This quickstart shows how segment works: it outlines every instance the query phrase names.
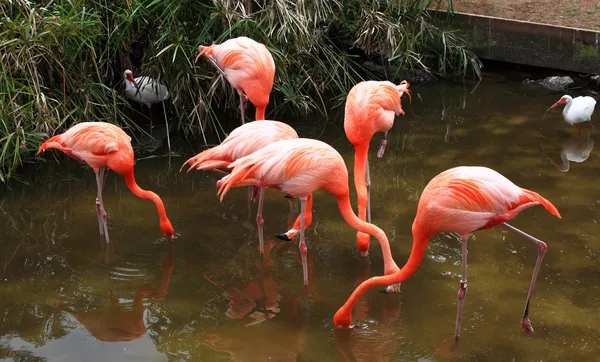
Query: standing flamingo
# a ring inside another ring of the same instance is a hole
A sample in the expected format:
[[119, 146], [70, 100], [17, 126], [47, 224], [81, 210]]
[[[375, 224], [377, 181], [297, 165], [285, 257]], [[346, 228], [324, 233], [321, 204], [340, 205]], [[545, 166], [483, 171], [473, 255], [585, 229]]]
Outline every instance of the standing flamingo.
[[107, 220], [107, 215], [103, 206], [102, 193], [105, 169], [107, 167], [124, 176], [128, 188], [138, 197], [152, 200], [156, 205], [159, 217], [159, 225], [165, 236], [172, 240], [174, 239], [174, 230], [167, 216], [163, 202], [158, 195], [153, 192], [141, 189], [136, 183], [134, 175], [134, 154], [131, 144], [131, 138], [120, 128], [112, 124], [104, 122], [82, 122], [72, 127], [65, 132], [50, 138], [41, 145], [36, 154], [51, 148], [58, 149], [78, 161], [83, 161], [93, 168], [96, 178], [98, 191], [96, 201], [96, 206], [100, 231], [100, 234], [105, 236], [106, 242], [109, 243]]
[[562, 104], [565, 104], [562, 114], [565, 121], [566, 122], [577, 127], [578, 134], [581, 134], [580, 125], [578, 124], [589, 121], [589, 127], [592, 128], [591, 119], [596, 103], [595, 99], [589, 96], [581, 96], [574, 98], [568, 95], [563, 95], [560, 99], [549, 108], [546, 113], [552, 109]]
[[[166, 87], [148, 76], [142, 76], [134, 79], [132, 71], [128, 69], [124, 73], [125, 93], [126, 97], [139, 103], [142, 114], [144, 110], [143, 108], [144, 104], [148, 108], [149, 116], [152, 117], [151, 105], [155, 103], [161, 103], [169, 97], [169, 93]], [[169, 127], [167, 118], [165, 116], [165, 122], [167, 134], [167, 140], [169, 152], [171, 152], [170, 138], [169, 133]]]
[[[348, 139], [355, 148], [354, 173], [354, 181], [357, 192], [358, 206], [358, 215], [361, 220], [371, 222], [370, 189], [371, 184], [368, 160], [369, 143], [376, 132], [385, 132], [377, 155], [378, 159], [383, 156], [387, 142], [387, 134], [393, 125], [395, 116], [405, 113], [401, 105], [401, 97], [405, 92], [410, 98], [409, 85], [405, 80], [398, 85], [396, 85], [388, 81], [365, 81], [359, 83], [352, 88], [347, 97], [345, 108], [344, 130]], [[357, 246], [362, 255], [367, 256], [370, 243], [370, 238], [368, 234], [357, 232]]]
[[214, 44], [210, 46], [198, 46], [199, 53], [195, 60], [204, 55], [226, 78], [239, 95], [242, 124], [245, 123], [245, 111], [248, 98], [256, 108], [255, 120], [264, 120], [266, 107], [269, 102], [270, 94], [273, 86], [275, 71], [275, 64], [272, 56], [265, 45], [246, 37], [238, 37], [226, 41], [221, 44]]
[[467, 167], [463, 166], [447, 170], [434, 177], [424, 189], [419, 202], [416, 216], [412, 226], [413, 242], [412, 250], [408, 260], [402, 269], [390, 275], [370, 278], [357, 287], [346, 302], [334, 315], [334, 326], [348, 328], [352, 320], [351, 313], [353, 307], [362, 295], [371, 287], [403, 282], [416, 272], [423, 258], [428, 240], [440, 232], [457, 232], [462, 241], [462, 270], [458, 300], [455, 337], [459, 338], [462, 309], [467, 290], [467, 241], [470, 234], [476, 231], [491, 228], [499, 225], [535, 243], [538, 248], [538, 255], [528, 293], [521, 325], [526, 331], [533, 332], [533, 328], [528, 317], [530, 301], [542, 260], [547, 248], [546, 243], [533, 237], [506, 223], [525, 209], [541, 204], [552, 214], [561, 218], [557, 209], [547, 200], [535, 192], [518, 187], [509, 180], [494, 170], [483, 167]]
[[[219, 145], [204, 151], [189, 159], [181, 166], [180, 172], [186, 164], [190, 166], [188, 172], [195, 167], [198, 170], [211, 170], [223, 174], [227, 174], [226, 172], [218, 170], [217, 168], [226, 167], [234, 161], [252, 153], [274, 142], [281, 140], [299, 139], [296, 131], [290, 126], [284, 123], [277, 121], [266, 120], [263, 122], [252, 122], [240, 126], [233, 130], [225, 140]], [[259, 187], [259, 201], [256, 219], [258, 227], [259, 242], [261, 255], [264, 252], [263, 229], [264, 221], [262, 214], [264, 199], [264, 188]], [[289, 241], [288, 236], [293, 237], [300, 227], [300, 215], [297, 219], [293, 229], [284, 234], [279, 234], [278, 237]], [[310, 201], [306, 206], [307, 224], [306, 222], [305, 229], [310, 226], [312, 219], [312, 195], [309, 195]]]
[[[329, 192], [337, 198], [337, 203], [343, 218], [353, 227], [358, 230], [372, 235], [378, 239], [381, 245], [384, 261], [384, 271], [386, 275], [394, 273], [399, 270], [392, 257], [387, 237], [381, 229], [374, 225], [360, 220], [353, 211], [350, 203], [348, 183], [348, 173], [344, 162], [340, 154], [328, 144], [317, 140], [300, 138], [275, 142], [247, 156], [241, 158], [227, 166], [232, 170], [230, 174], [222, 178], [217, 184], [221, 201], [231, 187], [246, 186], [251, 186], [267, 187], [279, 189], [287, 194], [301, 198], [301, 220], [299, 249], [302, 255], [304, 285], [308, 285], [307, 252], [304, 235], [305, 213], [305, 205], [310, 194], [319, 189]], [[388, 291], [397, 291], [396, 286], [389, 286]]]

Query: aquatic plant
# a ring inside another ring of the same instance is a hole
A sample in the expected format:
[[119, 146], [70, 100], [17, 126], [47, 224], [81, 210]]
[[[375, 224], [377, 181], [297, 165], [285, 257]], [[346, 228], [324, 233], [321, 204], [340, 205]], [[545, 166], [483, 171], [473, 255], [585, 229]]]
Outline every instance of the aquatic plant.
[[[244, 35], [266, 44], [274, 56], [277, 68], [272, 100], [267, 110], [270, 119], [286, 113], [305, 114], [316, 112], [327, 114], [331, 96], [340, 101], [354, 84], [364, 78], [378, 79], [361, 63], [368, 58], [393, 71], [386, 77], [396, 81], [402, 80], [405, 69], [418, 68], [444, 76], [479, 74], [480, 63], [454, 32], [443, 30], [426, 9], [440, 5], [440, 0], [294, 0], [216, 0], [210, 1], [124, 0], [68, 0], [42, 1], [14, 0], [0, 2], [0, 180], [7, 180], [47, 135], [52, 135], [80, 121], [103, 120], [140, 131], [152, 131], [134, 104], [130, 104], [123, 96], [122, 74], [125, 69], [131, 69], [135, 75], [149, 75], [166, 85], [172, 95], [162, 114], [170, 120], [171, 132], [187, 137], [220, 140], [229, 128], [223, 122], [222, 112], [235, 117], [237, 96], [219, 73], [205, 60], [193, 62], [199, 44], [219, 43], [231, 37]], [[452, 2], [448, 1], [448, 11], [452, 10]]]

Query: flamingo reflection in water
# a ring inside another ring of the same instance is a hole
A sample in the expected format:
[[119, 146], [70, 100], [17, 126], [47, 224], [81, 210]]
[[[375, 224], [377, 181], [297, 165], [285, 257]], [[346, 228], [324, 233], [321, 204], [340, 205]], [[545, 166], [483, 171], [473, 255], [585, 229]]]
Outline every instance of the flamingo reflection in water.
[[[401, 299], [394, 296], [379, 293], [373, 295], [373, 299], [362, 298], [355, 304], [355, 316], [357, 320], [367, 320], [370, 315], [372, 328], [340, 329], [335, 329], [335, 343], [340, 355], [339, 361], [354, 362], [362, 361], [377, 362], [390, 361], [396, 353], [397, 341], [404, 335], [405, 329], [400, 325]], [[360, 258], [355, 281], [355, 288], [371, 276], [369, 259]], [[379, 313], [374, 316], [373, 312]]]
[[174, 243], [170, 242], [169, 254], [162, 260], [162, 280], [159, 288], [155, 289], [151, 285], [147, 284], [142, 286], [136, 291], [131, 310], [125, 305], [120, 303], [118, 299], [111, 295], [108, 304], [99, 310], [79, 312], [73, 310], [74, 308], [60, 301], [56, 301], [56, 307], [61, 310], [73, 315], [81, 325], [83, 325], [90, 334], [100, 341], [109, 342], [124, 342], [138, 339], [145, 335], [147, 331], [144, 321], [144, 298], [153, 297], [160, 301], [166, 295], [174, 265]]
[[270, 268], [271, 266], [270, 253], [275, 244], [274, 239], [270, 238], [265, 241], [264, 248], [264, 256], [262, 260], [256, 260], [256, 266], [260, 273], [260, 278], [237, 285], [228, 286], [221, 284], [205, 273], [204, 277], [212, 284], [223, 289], [225, 298], [229, 299], [229, 308], [226, 313], [229, 318], [236, 319], [242, 319], [248, 317], [253, 320], [244, 326], [254, 325], [260, 323], [277, 315], [280, 312], [279, 303], [281, 296], [278, 291], [280, 287], [278, 283], [273, 279]]
[[[200, 343], [217, 352], [224, 352], [230, 355], [232, 360], [239, 361], [264, 361], [268, 360], [287, 361], [295, 361], [304, 349], [305, 339], [305, 330], [308, 324], [308, 318], [307, 313], [298, 313], [299, 301], [307, 292], [303, 286], [299, 292], [287, 299], [281, 304], [282, 297], [279, 292], [280, 286], [272, 277], [271, 270], [273, 263], [270, 258], [273, 247], [295, 248], [296, 260], [302, 262], [300, 251], [292, 245], [286, 243], [278, 244], [270, 237], [265, 243], [265, 252], [262, 259], [256, 261], [262, 264], [257, 265], [261, 271], [259, 279], [235, 286], [223, 286], [211, 280], [211, 282], [224, 290], [224, 295], [229, 301], [229, 307], [225, 315], [233, 319], [240, 319], [248, 317], [253, 320], [241, 326], [238, 324], [225, 326], [201, 336]], [[313, 264], [312, 253], [308, 251], [309, 288], [313, 288]], [[293, 224], [295, 218], [289, 218], [289, 224]], [[250, 330], [244, 327], [250, 326], [257, 329]]]

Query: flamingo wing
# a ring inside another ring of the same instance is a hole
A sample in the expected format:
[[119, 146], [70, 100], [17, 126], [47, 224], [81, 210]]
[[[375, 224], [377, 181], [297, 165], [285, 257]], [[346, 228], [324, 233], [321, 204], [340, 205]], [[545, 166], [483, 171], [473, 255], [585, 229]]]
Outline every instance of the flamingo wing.
[[212, 56], [225, 73], [227, 79], [233, 87], [239, 90], [243, 90], [254, 104], [268, 103], [268, 97], [271, 91], [274, 80], [275, 68], [273, 57], [264, 44], [259, 43], [247, 37], [239, 37], [227, 41], [219, 45], [213, 45], [211, 50], [205, 53]]
[[520, 188], [496, 171], [483, 167], [456, 167], [440, 174], [430, 181], [424, 191], [419, 204], [419, 209], [423, 208], [429, 222], [436, 232], [456, 232], [463, 237], [474, 231], [490, 228], [513, 218], [524, 209], [538, 205], [542, 205], [551, 213], [560, 218], [558, 211], [549, 201], [532, 191]]
[[[303, 197], [320, 188], [327, 188], [329, 183], [332, 178], [344, 181], [343, 176], [334, 174], [338, 169], [328, 167], [329, 164], [343, 165], [343, 158], [330, 146], [323, 142], [316, 140], [299, 138], [299, 139], [278, 141], [263, 148], [230, 164], [231, 174], [226, 176], [219, 181], [219, 193], [222, 199], [231, 187], [254, 185], [262, 187], [276, 188], [288, 194]], [[347, 170], [345, 180], [347, 189]]]
[[105, 161], [103, 157], [114, 153], [124, 148], [132, 149], [130, 144], [131, 138], [118, 127], [112, 124], [104, 122], [81, 122], [63, 133], [53, 137], [44, 142], [39, 148], [38, 153], [49, 148], [55, 148], [60, 150], [78, 161], [83, 160], [91, 166], [97, 168], [104, 166]]
[[360, 143], [364, 137], [371, 138], [375, 132], [385, 132], [391, 129], [396, 115], [404, 114], [401, 103], [401, 97], [404, 92], [408, 92], [407, 83], [396, 85], [388, 81], [363, 81], [354, 86], [347, 96], [345, 112], [345, 119], [344, 126], [347, 136], [352, 144]]
[[185, 164], [189, 164], [191, 169], [195, 167], [199, 170], [206, 170], [214, 168], [213, 164], [223, 167], [236, 160], [252, 153], [274, 142], [281, 140], [298, 138], [296, 131], [290, 126], [282, 122], [265, 120], [260, 122], [253, 122], [247, 123], [233, 130], [225, 140], [221, 144], [217, 146], [202, 152], [188, 160]]

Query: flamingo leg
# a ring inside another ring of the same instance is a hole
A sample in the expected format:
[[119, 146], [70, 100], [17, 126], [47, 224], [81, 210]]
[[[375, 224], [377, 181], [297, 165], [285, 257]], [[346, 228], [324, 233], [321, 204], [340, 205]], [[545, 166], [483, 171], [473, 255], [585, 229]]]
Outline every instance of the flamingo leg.
[[465, 238], [461, 238], [462, 246], [462, 263], [461, 261], [462, 269], [460, 284], [460, 287], [458, 293], [458, 302], [456, 319], [455, 336], [457, 340], [460, 336], [460, 325], [462, 317], [462, 313], [464, 302], [467, 292], [467, 246], [468, 236]]
[[259, 200], [257, 213], [256, 220], [258, 228], [259, 246], [261, 255], [265, 254], [264, 253], [264, 247], [263, 230], [264, 220], [262, 217], [263, 206], [264, 200], [264, 193], [265, 189], [263, 187], [259, 188]]
[[144, 109], [143, 104], [140, 103], [140, 111], [143, 115], [144, 113]]
[[96, 173], [96, 178], [98, 191], [96, 201], [96, 206], [98, 217], [99, 224], [100, 234], [105, 236], [106, 243], [110, 243], [108, 232], [107, 221], [107, 214], [104, 209], [102, 197], [102, 191], [104, 180], [105, 171], [105, 167], [101, 167]]
[[242, 124], [245, 124], [245, 112], [248, 98], [247, 97], [243, 92], [239, 92], [240, 100], [240, 105], [239, 107], [241, 112]]
[[261, 188], [254, 186], [250, 186], [248, 189], [249, 200], [255, 202], [258, 200], [259, 194], [259, 189]]
[[501, 224], [507, 229], [531, 241], [538, 246], [538, 254], [532, 277], [529, 288], [524, 310], [524, 313], [522, 318], [521, 325], [526, 332], [534, 332], [531, 322], [528, 317], [529, 311], [529, 306], [531, 298], [537, 278], [542, 261], [547, 249], [547, 244], [544, 242], [512, 226], [506, 223]]
[[370, 195], [371, 187], [370, 168], [368, 159], [368, 155], [367, 153], [366, 168], [366, 179], [367, 199], [367, 222], [371, 224], [371, 200]]
[[378, 158], [381, 159], [383, 157], [387, 143], [387, 139], [388, 133], [387, 130], [384, 134], [384, 137], [381, 142], [380, 147], [378, 150], [377, 155]]
[[[152, 118], [152, 113], [151, 106], [148, 106], [149, 112], [149, 117]], [[167, 131], [168, 133], [168, 130]]]
[[576, 124], [576, 127], [578, 131], [578, 135], [581, 135], [581, 131], [580, 126], [579, 124]]
[[308, 286], [308, 277], [307, 254], [307, 247], [305, 243], [305, 234], [304, 230], [305, 226], [305, 207], [307, 199], [306, 197], [300, 198], [301, 202], [301, 213], [300, 236], [299, 249], [301, 254], [303, 270], [304, 286]]

